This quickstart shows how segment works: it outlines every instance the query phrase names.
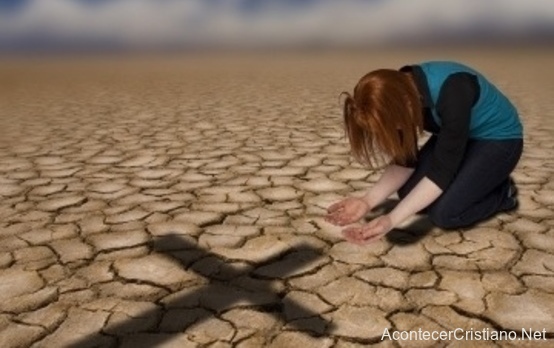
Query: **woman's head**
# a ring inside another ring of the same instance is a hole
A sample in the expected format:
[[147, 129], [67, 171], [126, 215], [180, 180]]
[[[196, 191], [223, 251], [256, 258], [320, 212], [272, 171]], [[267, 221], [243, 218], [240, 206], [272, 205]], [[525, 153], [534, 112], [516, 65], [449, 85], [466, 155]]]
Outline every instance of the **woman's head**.
[[420, 97], [412, 77], [408, 73], [387, 69], [381, 69], [369, 73], [362, 77], [354, 88], [354, 93], [342, 92], [345, 97], [343, 109], [346, 132], [349, 140], [353, 155], [358, 161], [374, 168], [382, 164], [385, 159], [391, 160], [398, 164], [403, 165], [415, 159], [417, 151], [417, 138], [423, 129]]

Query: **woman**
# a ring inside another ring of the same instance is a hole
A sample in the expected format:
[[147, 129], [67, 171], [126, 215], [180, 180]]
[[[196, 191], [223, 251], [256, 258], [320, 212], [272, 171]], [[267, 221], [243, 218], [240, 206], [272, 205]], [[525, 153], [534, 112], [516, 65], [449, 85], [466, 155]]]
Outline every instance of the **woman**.
[[[362, 197], [349, 197], [329, 207], [326, 220], [338, 226], [349, 225], [359, 220], [396, 191], [401, 200], [391, 212], [362, 225], [344, 229], [343, 234], [348, 241], [361, 244], [377, 240], [416, 212], [425, 211], [434, 225], [446, 229], [466, 227], [488, 218], [499, 212], [517, 209], [516, 187], [510, 176], [521, 155], [523, 147], [522, 126], [516, 109], [508, 99], [480, 73], [464, 65], [453, 62], [426, 62], [418, 65], [405, 66], [399, 70], [380, 69], [363, 76], [355, 87], [353, 95], [344, 91], [344, 122], [353, 155], [358, 161], [375, 169], [382, 163], [388, 163], [376, 184]], [[432, 132], [430, 139], [418, 150], [417, 141], [423, 130]]]

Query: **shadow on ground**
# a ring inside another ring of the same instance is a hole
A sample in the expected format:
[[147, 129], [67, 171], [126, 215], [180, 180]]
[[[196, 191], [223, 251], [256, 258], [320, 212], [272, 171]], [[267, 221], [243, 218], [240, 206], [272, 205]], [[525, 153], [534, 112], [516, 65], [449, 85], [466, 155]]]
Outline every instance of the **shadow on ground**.
[[[180, 292], [178, 296], [170, 296], [163, 308], [144, 312], [135, 317], [143, 320], [132, 319], [113, 325], [109, 325], [100, 332], [85, 337], [69, 346], [74, 348], [111, 346], [115, 344], [119, 346], [131, 336], [149, 334], [148, 339], [137, 344], [144, 346], [157, 346], [173, 338], [176, 334], [185, 332], [191, 325], [200, 323], [231, 308], [247, 307], [274, 315], [293, 329], [301, 331], [308, 335], [319, 336], [331, 332], [335, 325], [301, 304], [289, 299], [283, 300], [284, 293], [279, 293], [270, 287], [270, 278], [283, 279], [322, 257], [320, 250], [305, 244], [301, 244], [257, 264], [239, 268], [218, 255], [201, 248], [194, 242], [176, 234], [170, 234], [157, 238], [151, 245], [154, 252], [161, 252], [169, 255], [185, 269], [201, 275], [206, 278], [207, 284], [194, 287], [190, 291]], [[144, 319], [158, 323], [156, 327], [144, 328]]]

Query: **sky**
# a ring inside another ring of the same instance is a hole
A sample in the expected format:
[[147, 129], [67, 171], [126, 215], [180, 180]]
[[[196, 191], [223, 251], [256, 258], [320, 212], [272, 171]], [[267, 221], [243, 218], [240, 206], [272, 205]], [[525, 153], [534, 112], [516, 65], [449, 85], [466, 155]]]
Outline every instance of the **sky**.
[[324, 46], [362, 46], [400, 42], [422, 42], [455, 38], [533, 40], [545, 37], [554, 39], [554, 0], [166, 0], [0, 0], [0, 50], [22, 49], [123, 48], [166, 48], [211, 47]]

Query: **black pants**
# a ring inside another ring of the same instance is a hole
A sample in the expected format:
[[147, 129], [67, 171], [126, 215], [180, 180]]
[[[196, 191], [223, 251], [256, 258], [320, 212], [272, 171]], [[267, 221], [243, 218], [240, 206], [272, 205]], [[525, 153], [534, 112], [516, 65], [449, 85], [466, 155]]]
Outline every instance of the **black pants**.
[[[506, 207], [509, 187], [510, 186], [509, 177], [520, 158], [523, 148], [523, 139], [510, 139], [508, 140], [470, 140], [467, 145], [464, 159], [461, 164], [456, 176], [440, 197], [428, 207], [425, 211], [433, 224], [441, 228], [452, 229], [469, 226], [492, 216]], [[426, 174], [429, 168], [432, 155], [437, 140], [436, 136], [432, 136], [418, 152], [418, 163], [414, 172], [398, 193], [402, 200]]]

